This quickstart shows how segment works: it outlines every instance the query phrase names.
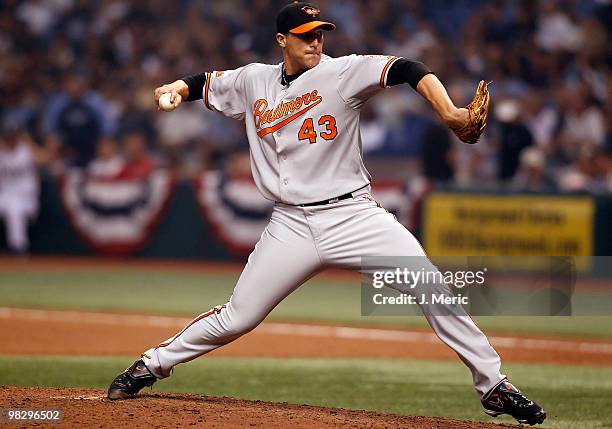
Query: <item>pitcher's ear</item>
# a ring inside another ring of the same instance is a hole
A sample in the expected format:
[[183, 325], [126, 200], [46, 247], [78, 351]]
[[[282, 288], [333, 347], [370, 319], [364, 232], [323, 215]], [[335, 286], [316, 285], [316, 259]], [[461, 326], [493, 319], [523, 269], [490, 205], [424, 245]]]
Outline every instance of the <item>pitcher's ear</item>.
[[277, 33], [276, 35], [276, 39], [278, 44], [281, 48], [285, 48], [287, 43], [287, 36], [281, 33]]

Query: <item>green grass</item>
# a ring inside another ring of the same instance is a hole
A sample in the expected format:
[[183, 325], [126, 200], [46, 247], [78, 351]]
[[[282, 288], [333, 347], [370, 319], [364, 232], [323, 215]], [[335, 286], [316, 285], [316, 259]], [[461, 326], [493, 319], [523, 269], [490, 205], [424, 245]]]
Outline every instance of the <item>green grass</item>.
[[[404, 360], [346, 359], [251, 359], [203, 358], [177, 368], [173, 376], [156, 384], [155, 390], [238, 397], [247, 399], [308, 404], [324, 406], [374, 410], [409, 415], [429, 415], [463, 419], [491, 421], [482, 413], [478, 400], [471, 387], [469, 371], [457, 362], [435, 362]], [[602, 368], [513, 364], [505, 368], [517, 385], [546, 408], [549, 414], [547, 427], [564, 428], [612, 428], [612, 368]], [[112, 378], [132, 362], [132, 358], [107, 358], [12, 356], [0, 356], [0, 384], [27, 386], [79, 386], [105, 389]], [[505, 417], [494, 421], [512, 423], [512, 419]]]
[[[0, 272], [0, 306], [35, 308], [68, 309], [148, 313], [190, 316], [227, 301], [239, 274], [213, 275], [173, 272], [153, 272], [117, 269], [112, 271], [93, 270], [89, 272]], [[330, 280], [326, 278], [315, 278], [300, 288], [279, 305], [269, 317], [273, 320], [359, 324], [382, 326], [426, 326], [423, 317], [362, 317], [360, 305], [360, 285], [354, 281]], [[510, 333], [530, 333], [565, 336], [583, 336], [612, 338], [612, 317], [581, 316], [577, 317], [476, 317], [483, 330]]]

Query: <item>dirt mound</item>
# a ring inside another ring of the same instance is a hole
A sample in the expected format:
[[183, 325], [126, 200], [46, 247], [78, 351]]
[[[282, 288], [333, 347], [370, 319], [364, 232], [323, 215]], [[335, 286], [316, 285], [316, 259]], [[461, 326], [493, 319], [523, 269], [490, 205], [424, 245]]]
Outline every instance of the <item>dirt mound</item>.
[[[133, 428], [137, 427], [162, 428], [188, 427], [227, 428], [261, 427], [270, 428], [386, 428], [448, 428], [452, 429], [518, 427], [510, 425], [501, 425], [426, 417], [402, 416], [364, 411], [326, 408], [312, 406], [200, 396], [194, 395], [149, 392], [136, 399], [125, 401], [110, 401], [104, 398], [104, 391], [72, 388], [38, 388], [0, 387], [0, 408], [47, 408], [62, 409], [64, 413], [63, 427], [116, 428]], [[12, 425], [11, 427], [31, 427], [31, 423]]]

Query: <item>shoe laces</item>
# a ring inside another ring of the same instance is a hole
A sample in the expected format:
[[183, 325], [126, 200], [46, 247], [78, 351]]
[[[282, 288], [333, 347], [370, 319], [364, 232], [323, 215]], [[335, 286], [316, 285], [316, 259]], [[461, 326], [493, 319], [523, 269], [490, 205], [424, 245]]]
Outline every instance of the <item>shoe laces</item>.
[[119, 375], [115, 381], [115, 383], [122, 386], [123, 387], [128, 387], [131, 383], [132, 378], [129, 375], [127, 371]]
[[525, 396], [517, 389], [513, 390], [508, 388], [506, 391], [510, 399], [516, 407], [522, 408], [526, 408], [531, 407], [534, 403]]

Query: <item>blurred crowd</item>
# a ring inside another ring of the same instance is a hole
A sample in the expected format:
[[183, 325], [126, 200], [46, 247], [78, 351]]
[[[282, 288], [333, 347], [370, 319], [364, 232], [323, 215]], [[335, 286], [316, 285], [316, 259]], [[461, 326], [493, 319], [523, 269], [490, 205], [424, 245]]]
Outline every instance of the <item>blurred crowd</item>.
[[[612, 192], [611, 12], [610, 0], [315, 0], [327, 18], [339, 24], [336, 32], [326, 34], [325, 52], [333, 57], [353, 53], [390, 54], [423, 61], [440, 77], [457, 104], [467, 104], [480, 78], [492, 81], [493, 102], [489, 129], [479, 145], [461, 145], [433, 116], [431, 108], [407, 85], [388, 90], [371, 101], [362, 115], [363, 144], [367, 159], [407, 158], [417, 167], [396, 174], [457, 186], [501, 186], [524, 190]], [[153, 104], [153, 88], [197, 71], [223, 70], [254, 62], [279, 63], [282, 57], [274, 39], [274, 16], [285, 0], [175, 0], [1, 0], [0, 7], [0, 112], [2, 133], [0, 153], [7, 154], [19, 145], [27, 147], [37, 168], [59, 175], [69, 167], [81, 167], [97, 178], [144, 178], [155, 168], [164, 166], [187, 176], [234, 160], [248, 149], [242, 124], [205, 111], [200, 102], [187, 103], [173, 113], [160, 113]]]

